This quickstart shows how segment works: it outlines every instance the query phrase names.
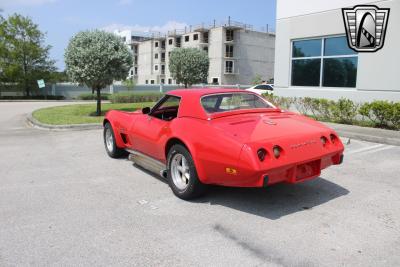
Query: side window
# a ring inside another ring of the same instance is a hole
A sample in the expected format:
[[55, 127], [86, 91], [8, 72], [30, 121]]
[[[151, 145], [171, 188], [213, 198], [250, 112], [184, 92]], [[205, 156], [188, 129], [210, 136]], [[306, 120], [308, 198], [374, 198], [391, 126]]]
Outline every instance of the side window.
[[176, 118], [177, 116], [180, 102], [180, 98], [175, 96], [165, 96], [154, 108], [151, 112], [150, 115], [159, 119], [167, 121], [170, 121]]

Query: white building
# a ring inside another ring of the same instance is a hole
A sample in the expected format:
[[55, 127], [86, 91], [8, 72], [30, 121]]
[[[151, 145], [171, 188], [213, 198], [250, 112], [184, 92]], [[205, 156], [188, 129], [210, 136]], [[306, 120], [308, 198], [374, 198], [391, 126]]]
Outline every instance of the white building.
[[[344, 97], [360, 101], [368, 101], [376, 99], [400, 100], [400, 69], [399, 65], [400, 55], [400, 0], [373, 1], [363, 0], [333, 0], [329, 1], [311, 0], [298, 1], [294, 0], [277, 0], [277, 12], [275, 56], [275, 87], [277, 95], [288, 96], [306, 96], [335, 99]], [[348, 48], [341, 8], [349, 8], [361, 4], [375, 5], [381, 8], [390, 8], [390, 12], [384, 45], [379, 51], [371, 53], [357, 53]]]
[[128, 31], [116, 32], [131, 48], [134, 58], [134, 65], [131, 70], [130, 74], [138, 84], [176, 84], [168, 70], [169, 56], [172, 50], [178, 47], [191, 47], [203, 50], [208, 54], [210, 62], [209, 73], [207, 83], [224, 85], [247, 84], [251, 84], [251, 80], [257, 75], [261, 75], [262, 78], [266, 80], [273, 78], [274, 55], [275, 41], [275, 33], [256, 31], [249, 25], [231, 21], [217, 25], [215, 24], [209, 26], [199, 25], [184, 29], [171, 31], [166, 34], [153, 34], [143, 37]]

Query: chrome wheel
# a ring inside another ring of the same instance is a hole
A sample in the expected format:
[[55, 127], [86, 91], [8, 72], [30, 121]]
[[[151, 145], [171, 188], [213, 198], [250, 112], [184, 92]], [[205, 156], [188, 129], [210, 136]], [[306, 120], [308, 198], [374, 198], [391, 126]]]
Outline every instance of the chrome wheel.
[[172, 180], [176, 187], [181, 190], [185, 190], [189, 184], [190, 176], [188, 161], [187, 160], [182, 154], [178, 153], [179, 154], [175, 154], [171, 160], [171, 172]]
[[112, 152], [114, 148], [114, 141], [111, 128], [107, 128], [106, 130], [105, 137], [106, 145], [109, 152]]

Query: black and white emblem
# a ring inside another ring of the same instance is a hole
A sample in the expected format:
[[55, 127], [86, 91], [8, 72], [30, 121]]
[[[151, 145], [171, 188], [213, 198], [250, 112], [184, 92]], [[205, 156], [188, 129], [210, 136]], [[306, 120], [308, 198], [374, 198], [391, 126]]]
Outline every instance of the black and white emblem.
[[374, 5], [358, 5], [353, 8], [342, 8], [342, 13], [347, 35], [348, 44], [350, 48], [358, 52], [375, 52], [383, 47], [384, 41], [389, 15], [390, 8], [379, 8]]

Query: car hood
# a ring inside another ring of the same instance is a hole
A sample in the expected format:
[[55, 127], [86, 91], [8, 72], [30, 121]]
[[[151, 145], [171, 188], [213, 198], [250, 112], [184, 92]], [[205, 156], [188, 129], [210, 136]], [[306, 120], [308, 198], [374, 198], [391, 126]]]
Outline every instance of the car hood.
[[323, 133], [329, 135], [332, 131], [326, 126], [314, 120], [298, 114], [290, 112], [264, 112], [262, 113], [256, 113], [244, 114], [222, 117], [211, 120], [210, 122], [213, 127], [225, 132], [244, 143], [250, 143], [279, 140], [288, 138], [296, 140], [303, 140], [312, 137], [318, 137], [318, 140]]

